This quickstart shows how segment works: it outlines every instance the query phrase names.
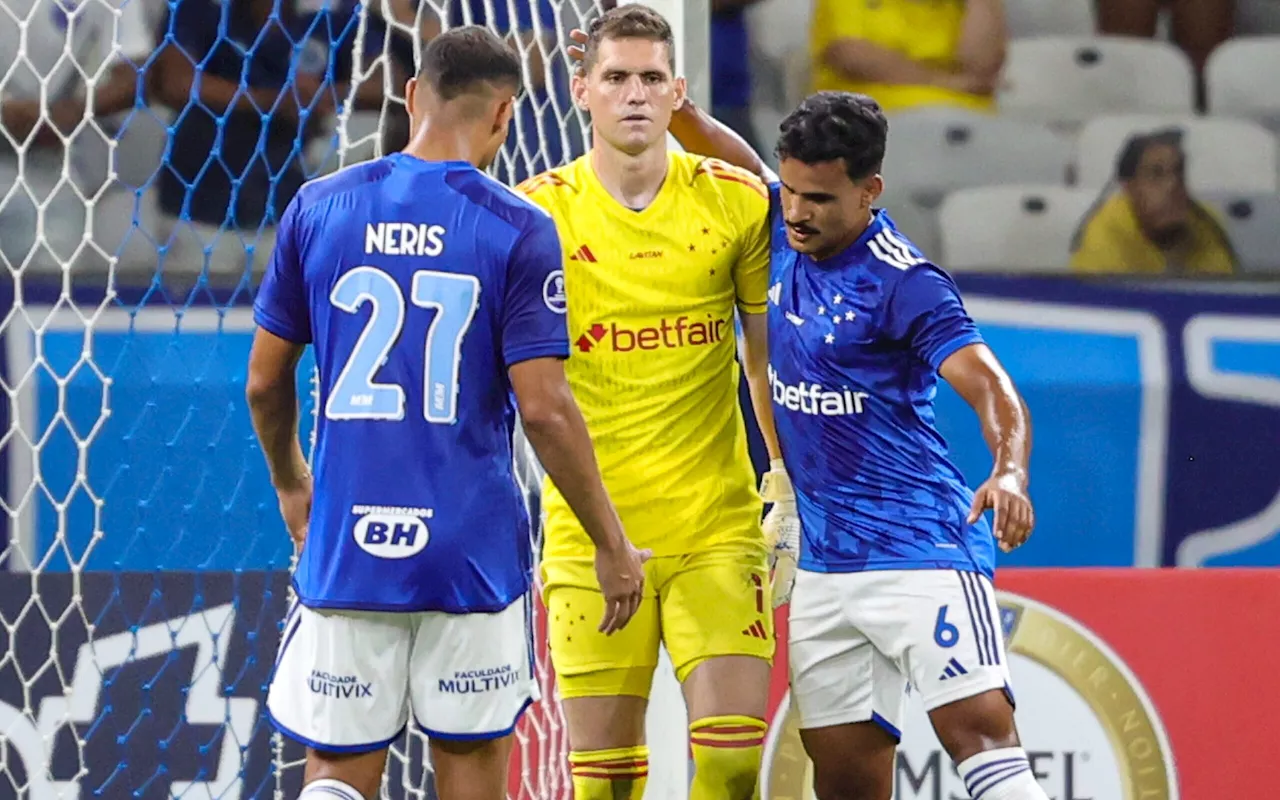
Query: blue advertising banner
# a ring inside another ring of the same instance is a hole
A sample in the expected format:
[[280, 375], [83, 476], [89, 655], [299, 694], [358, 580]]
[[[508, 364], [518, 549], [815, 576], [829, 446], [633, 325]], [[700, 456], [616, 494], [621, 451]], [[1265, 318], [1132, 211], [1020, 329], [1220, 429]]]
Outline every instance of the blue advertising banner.
[[[303, 747], [283, 738], [278, 752], [263, 707], [287, 602], [287, 572], [203, 572], [47, 574], [38, 577], [0, 572], [0, 696], [0, 747], [6, 755], [0, 767], [0, 798], [43, 800], [71, 797], [138, 798], [142, 800], [195, 797], [241, 800], [297, 795], [301, 787]], [[391, 798], [434, 797], [434, 788], [423, 761], [421, 739], [397, 741], [388, 765], [388, 787]]]
[[[967, 304], [1028, 400], [1035, 426], [1032, 487], [1040, 524], [1030, 543], [1001, 563], [1022, 566], [1280, 565], [1280, 286], [1264, 293], [1177, 282], [1089, 283], [1073, 280], [960, 276]], [[157, 304], [136, 298], [98, 306], [99, 298], [81, 297], [80, 310], [54, 306], [58, 293], [27, 291], [21, 314], [8, 316], [3, 354], [11, 422], [0, 460], [12, 510], [10, 566], [118, 571], [282, 569], [291, 554], [242, 394], [253, 323], [246, 302]], [[973, 485], [983, 479], [991, 463], [973, 412], [945, 385], [938, 395], [939, 420], [955, 458]], [[311, 400], [303, 393], [304, 436], [309, 432]], [[758, 436], [749, 420], [758, 466], [764, 467]], [[300, 385], [309, 386], [310, 360], [299, 369]]]
[[[1109, 565], [1270, 566], [1280, 564], [1280, 294], [1280, 286], [1160, 282], [1089, 282], [1072, 279], [1013, 279], [984, 276], [960, 276], [967, 304], [1026, 396], [1033, 415], [1035, 445], [1032, 466], [1032, 491], [1039, 510], [1039, 531], [1025, 548], [1004, 560], [1011, 566]], [[960, 465], [974, 483], [984, 476], [990, 463], [970, 411], [948, 388], [939, 394], [940, 417]]]

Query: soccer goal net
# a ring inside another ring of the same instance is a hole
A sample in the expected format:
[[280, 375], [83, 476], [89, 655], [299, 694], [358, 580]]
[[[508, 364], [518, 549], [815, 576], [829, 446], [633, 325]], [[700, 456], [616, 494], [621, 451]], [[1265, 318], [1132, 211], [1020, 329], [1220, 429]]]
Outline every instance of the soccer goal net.
[[[574, 158], [587, 147], [587, 121], [569, 98], [568, 31], [589, 22], [607, 0], [323, 0], [0, 0], [0, 336], [0, 381], [6, 398], [0, 443], [5, 529], [0, 542], [0, 799], [295, 797], [302, 778], [302, 748], [275, 735], [263, 707], [288, 602], [291, 550], [243, 402], [253, 294], [271, 247], [273, 224], [302, 179], [383, 154], [404, 141], [403, 80], [413, 72], [421, 41], [455, 24], [479, 23], [509, 38], [525, 57], [529, 82], [495, 175], [512, 183]], [[569, 798], [566, 736], [538, 616], [538, 666], [544, 697], [519, 726], [508, 792], [521, 800]], [[708, 0], [652, 0], [677, 29], [677, 54], [697, 98], [706, 91]], [[390, 798], [426, 798], [433, 794], [423, 738], [412, 731], [394, 745], [383, 793]], [[310, 436], [315, 398], [302, 397], [302, 435]], [[537, 490], [536, 463], [524, 463], [525, 484]], [[302, 386], [313, 373], [309, 354], [298, 368]]]

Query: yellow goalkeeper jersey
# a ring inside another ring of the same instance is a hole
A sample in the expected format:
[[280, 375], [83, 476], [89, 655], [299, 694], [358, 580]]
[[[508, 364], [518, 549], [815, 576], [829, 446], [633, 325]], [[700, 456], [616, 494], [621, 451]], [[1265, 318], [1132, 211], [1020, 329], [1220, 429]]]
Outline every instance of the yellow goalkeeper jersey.
[[[734, 311], [763, 314], [767, 298], [769, 252], [768, 191], [755, 175], [715, 160], [672, 151], [665, 182], [650, 206], [637, 212], [621, 205], [600, 183], [587, 156], [526, 181], [518, 188], [554, 217], [565, 253], [565, 286], [572, 354], [566, 365], [569, 381], [587, 422], [606, 485], [634, 544], [662, 556], [695, 552], [717, 545], [761, 546], [760, 505], [739, 404]], [[543, 491], [547, 522], [543, 557], [588, 557], [594, 552], [583, 528], [549, 479]]]

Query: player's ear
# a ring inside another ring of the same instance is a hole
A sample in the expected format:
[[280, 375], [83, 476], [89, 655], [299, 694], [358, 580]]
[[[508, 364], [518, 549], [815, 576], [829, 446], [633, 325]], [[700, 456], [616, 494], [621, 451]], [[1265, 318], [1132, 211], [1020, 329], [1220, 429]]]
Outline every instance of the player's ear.
[[589, 106], [587, 100], [587, 84], [586, 77], [581, 70], [577, 70], [571, 79], [571, 92], [574, 103], [577, 108], [585, 112], [589, 112]]
[[509, 131], [512, 120], [514, 116], [514, 111], [516, 100], [514, 96], [500, 102], [497, 108], [496, 112], [495, 124], [493, 130], [495, 134], [501, 134], [504, 139]]
[[411, 77], [406, 81], [405, 90], [406, 111], [411, 120], [415, 117], [417, 80], [416, 77]]
[[882, 194], [884, 190], [884, 181], [882, 176], [878, 173], [871, 176], [865, 183], [864, 198], [864, 204], [866, 208], [871, 208]]
[[674, 82], [674, 103], [673, 110], [678, 111], [682, 108], [687, 98], [687, 80], [683, 77], [677, 77]]

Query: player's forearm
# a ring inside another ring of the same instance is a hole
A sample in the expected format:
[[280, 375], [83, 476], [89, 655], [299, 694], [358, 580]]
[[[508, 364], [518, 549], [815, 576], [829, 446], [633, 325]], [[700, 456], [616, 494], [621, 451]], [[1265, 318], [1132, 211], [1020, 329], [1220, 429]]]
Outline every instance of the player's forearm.
[[308, 475], [309, 471], [298, 434], [299, 411], [296, 386], [291, 375], [289, 379], [264, 385], [251, 381], [246, 391], [252, 422], [267, 462], [273, 485], [278, 488], [290, 488], [299, 485]]
[[597, 549], [609, 550], [623, 546], [625, 540], [620, 520], [603, 484], [586, 425], [572, 397], [568, 395], [567, 402], [559, 402], [552, 407], [540, 409], [522, 409], [521, 417], [526, 437], [538, 456], [543, 467], [581, 523]]
[[749, 373], [747, 375], [749, 393], [751, 397], [754, 415], [771, 462], [782, 457], [780, 446], [776, 432], [775, 423], [772, 408], [772, 398], [767, 376]]
[[845, 38], [831, 43], [823, 54], [824, 62], [850, 80], [888, 84], [919, 85], [933, 84], [940, 79], [941, 73], [898, 52], [861, 39]]
[[1008, 37], [1003, 4], [1003, 0], [967, 0], [957, 48], [956, 60], [961, 71], [987, 78], [995, 78], [1002, 69], [1005, 57]]
[[738, 134], [695, 105], [692, 101], [686, 101], [683, 107], [673, 115], [669, 130], [682, 148], [688, 152], [720, 159], [730, 164], [748, 170], [767, 181], [771, 179], [771, 174], [759, 154]]
[[1024, 481], [1028, 478], [1031, 446], [1031, 430], [1029, 409], [1006, 374], [999, 376], [987, 390], [982, 392], [975, 408], [981, 422], [983, 435], [993, 458], [992, 474], [1018, 474]]
[[764, 314], [742, 314], [743, 337], [742, 342], [742, 363], [756, 421], [771, 461], [782, 457], [780, 446], [776, 432], [772, 406], [772, 392], [768, 375], [767, 322]]

